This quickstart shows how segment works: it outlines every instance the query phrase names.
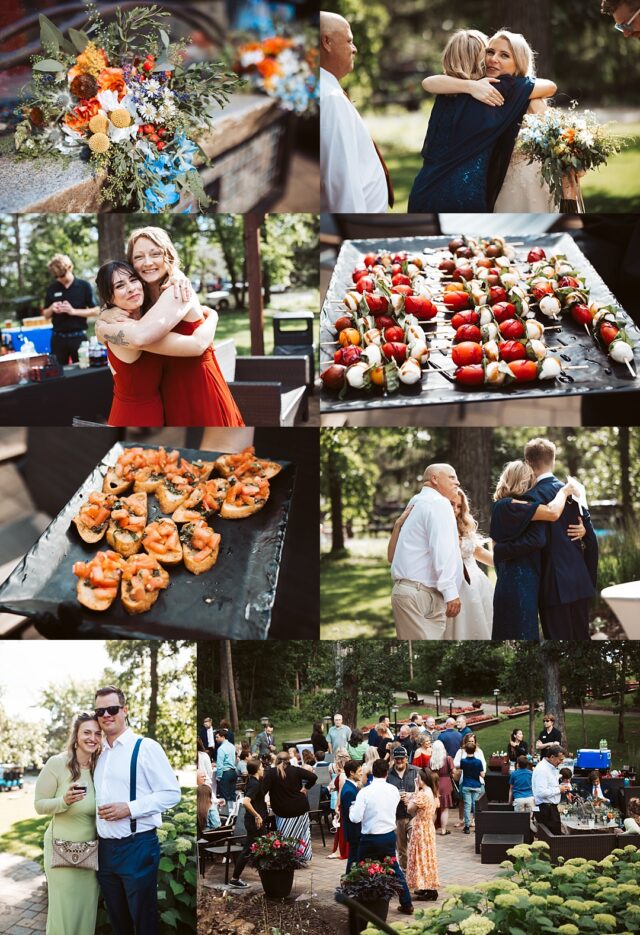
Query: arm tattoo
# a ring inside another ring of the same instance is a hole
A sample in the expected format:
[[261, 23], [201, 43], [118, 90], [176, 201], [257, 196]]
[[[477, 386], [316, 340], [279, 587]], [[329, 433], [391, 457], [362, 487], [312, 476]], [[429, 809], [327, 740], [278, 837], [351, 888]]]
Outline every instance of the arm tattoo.
[[108, 342], [113, 345], [117, 345], [125, 347], [129, 346], [129, 342], [125, 338], [124, 333], [121, 329], [118, 333], [110, 333], [103, 330], [102, 335], [104, 340]]

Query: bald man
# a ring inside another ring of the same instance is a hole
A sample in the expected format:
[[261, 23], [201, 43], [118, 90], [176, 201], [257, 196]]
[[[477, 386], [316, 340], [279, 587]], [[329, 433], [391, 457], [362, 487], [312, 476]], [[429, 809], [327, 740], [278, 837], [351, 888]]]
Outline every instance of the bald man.
[[461, 607], [459, 596], [464, 574], [453, 504], [460, 487], [455, 470], [449, 464], [431, 464], [424, 471], [422, 489], [410, 502], [402, 517], [396, 523], [389, 545], [389, 558], [394, 582], [391, 600], [398, 638], [443, 640], [447, 619], [458, 615]]
[[320, 155], [321, 165], [321, 210], [337, 213], [381, 213], [386, 211], [392, 192], [387, 183], [386, 168], [361, 117], [338, 83], [353, 70], [356, 48], [348, 21], [338, 14], [322, 11], [320, 15], [320, 97], [321, 131]]
[[640, 39], [640, 0], [602, 0], [601, 7], [601, 12], [612, 16], [615, 22], [615, 28], [624, 35], [625, 39], [635, 38]]

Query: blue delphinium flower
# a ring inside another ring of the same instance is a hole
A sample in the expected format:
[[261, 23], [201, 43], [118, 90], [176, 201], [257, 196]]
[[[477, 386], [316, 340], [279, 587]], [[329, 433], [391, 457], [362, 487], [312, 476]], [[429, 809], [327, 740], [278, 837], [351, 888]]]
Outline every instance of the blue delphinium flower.
[[171, 183], [163, 183], [158, 181], [154, 186], [145, 190], [145, 199], [144, 210], [153, 213], [159, 213], [179, 201], [180, 196], [175, 186]]

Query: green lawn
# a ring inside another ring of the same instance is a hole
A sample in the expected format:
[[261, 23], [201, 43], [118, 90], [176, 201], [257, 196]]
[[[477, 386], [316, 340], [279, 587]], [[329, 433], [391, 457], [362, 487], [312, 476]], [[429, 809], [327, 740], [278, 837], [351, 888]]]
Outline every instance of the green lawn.
[[360, 637], [373, 638], [395, 637], [395, 629], [390, 606], [391, 579], [388, 565], [379, 556], [351, 557], [338, 560], [330, 559], [324, 556], [321, 563], [321, 638], [329, 640]]
[[[640, 123], [617, 123], [611, 122], [610, 132], [624, 141], [624, 150], [618, 155], [612, 157], [607, 166], [589, 173], [581, 183], [587, 212], [631, 212], [640, 210]], [[373, 137], [381, 148], [392, 178], [396, 197], [393, 213], [405, 213], [409, 194], [413, 181], [422, 164], [420, 154], [428, 121], [430, 109], [426, 106], [420, 113], [408, 113], [395, 109], [386, 114], [366, 114], [366, 121]]]
[[[272, 317], [274, 311], [311, 311], [317, 314], [319, 307], [319, 290], [311, 288], [303, 291], [292, 291], [272, 296], [269, 307], [265, 308], [264, 323], [265, 353], [269, 355], [273, 352], [273, 336]], [[216, 340], [220, 341], [227, 338], [234, 338], [238, 355], [249, 355], [251, 351], [249, 316], [248, 310], [236, 310], [231, 309], [219, 313], [219, 320], [216, 332]], [[319, 340], [319, 314], [314, 321], [314, 340], [317, 347]]]
[[9, 793], [0, 793], [0, 851], [5, 851], [37, 861], [42, 865], [42, 842], [45, 829], [50, 820], [50, 816], [37, 816], [33, 806], [34, 791], [35, 786], [31, 785], [28, 790], [19, 794]]

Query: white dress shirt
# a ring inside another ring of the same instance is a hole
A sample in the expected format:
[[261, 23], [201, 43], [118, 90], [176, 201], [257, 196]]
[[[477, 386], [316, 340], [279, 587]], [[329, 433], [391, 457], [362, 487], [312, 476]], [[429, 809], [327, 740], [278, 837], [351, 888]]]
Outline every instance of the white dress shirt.
[[206, 776], [206, 784], [212, 786], [213, 773], [211, 760], [208, 753], [199, 750], [198, 755], [198, 761], [197, 765], [198, 769], [204, 772]]
[[549, 762], [548, 758], [542, 758], [533, 770], [532, 779], [532, 789], [536, 806], [544, 803], [553, 804], [559, 804], [561, 797], [558, 769]]
[[386, 179], [380, 159], [366, 125], [332, 73], [320, 68], [320, 118], [321, 128], [320, 151], [321, 175], [321, 210], [339, 213], [385, 213], [388, 207], [388, 192]]
[[[144, 738], [139, 750], [136, 779], [136, 801], [130, 801], [130, 764], [134, 746], [139, 736], [129, 727], [110, 746], [106, 740], [96, 766], [94, 777], [97, 805], [126, 802], [129, 806], [131, 817], [137, 820], [136, 834], [162, 826], [161, 813], [178, 804], [181, 798], [180, 788], [172, 768], [161, 746], [151, 738]], [[103, 838], [120, 839], [131, 835], [130, 817], [108, 822], [97, 815], [97, 834]]]
[[356, 798], [349, 811], [350, 822], [362, 823], [361, 834], [385, 834], [396, 830], [396, 810], [400, 800], [400, 794], [397, 787], [387, 782], [385, 778], [374, 778], [371, 783], [359, 791]]
[[215, 748], [215, 737], [213, 727], [209, 727], [207, 730], [207, 748]]
[[451, 502], [431, 487], [425, 486], [410, 502], [414, 507], [401, 529], [397, 542], [391, 572], [394, 580], [405, 579], [416, 581], [440, 592], [446, 603], [459, 597], [464, 575], [457, 526]]

